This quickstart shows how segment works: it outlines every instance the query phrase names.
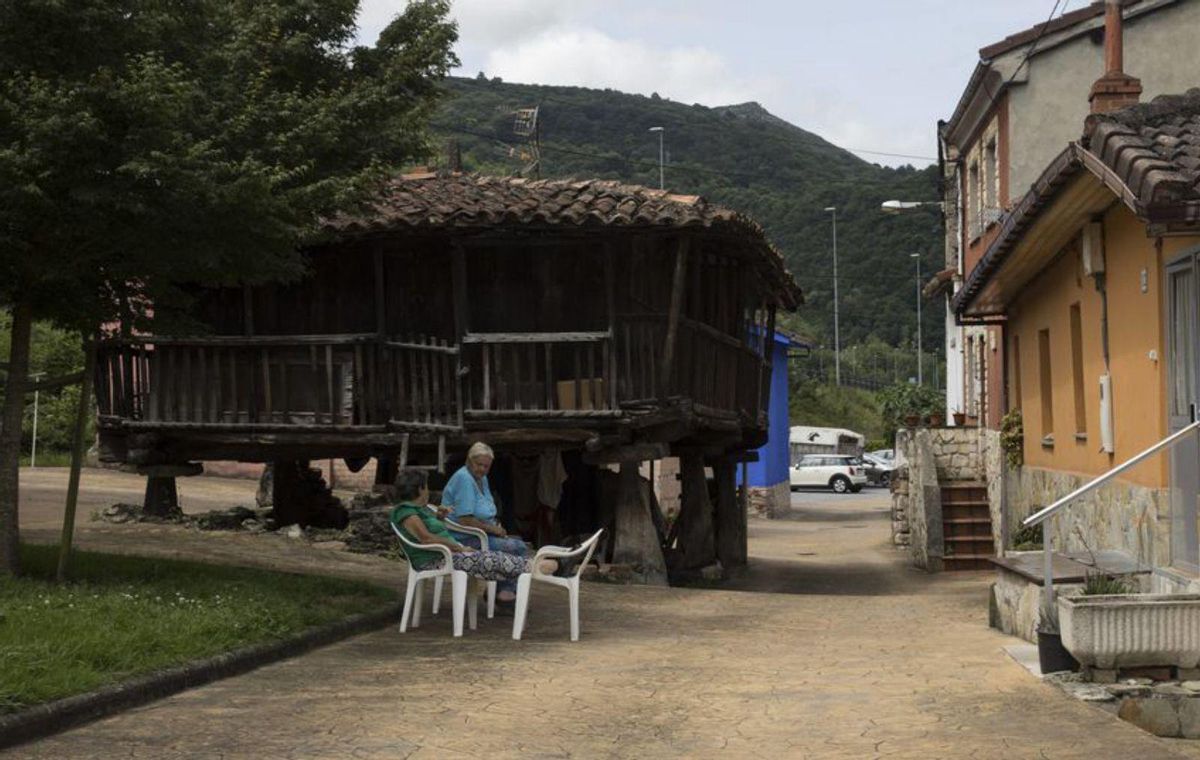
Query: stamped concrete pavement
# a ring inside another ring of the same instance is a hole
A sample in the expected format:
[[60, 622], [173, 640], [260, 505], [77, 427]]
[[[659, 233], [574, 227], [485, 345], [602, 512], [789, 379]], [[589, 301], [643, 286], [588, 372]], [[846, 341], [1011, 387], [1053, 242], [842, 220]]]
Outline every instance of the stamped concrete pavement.
[[[587, 584], [583, 592], [583, 637], [577, 644], [568, 641], [565, 600], [544, 592], [536, 598], [525, 640], [513, 642], [508, 619], [486, 621], [462, 639], [452, 639], [445, 613], [403, 636], [393, 627], [172, 697], [2, 754], [3, 758], [303, 758], [608, 757], [1017, 758], [1200, 757], [1193, 744], [1156, 738], [1042, 684], [1000, 651], [1011, 639], [987, 628], [987, 574], [927, 575], [910, 568], [889, 545], [886, 496], [866, 492], [836, 499], [798, 494], [789, 520], [751, 522], [752, 570], [723, 589], [655, 589]], [[120, 534], [130, 548], [150, 534], [135, 528]], [[188, 543], [187, 555], [207, 546]]]

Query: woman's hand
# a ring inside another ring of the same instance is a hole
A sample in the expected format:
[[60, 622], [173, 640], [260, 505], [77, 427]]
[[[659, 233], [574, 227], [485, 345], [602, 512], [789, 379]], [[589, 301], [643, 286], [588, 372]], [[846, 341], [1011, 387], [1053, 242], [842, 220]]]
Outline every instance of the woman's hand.
[[460, 544], [456, 544], [448, 548], [454, 553], [469, 553], [476, 550]]
[[488, 526], [491, 528], [487, 532], [493, 535], [500, 537], [507, 537], [507, 533], [505, 529], [499, 523]]

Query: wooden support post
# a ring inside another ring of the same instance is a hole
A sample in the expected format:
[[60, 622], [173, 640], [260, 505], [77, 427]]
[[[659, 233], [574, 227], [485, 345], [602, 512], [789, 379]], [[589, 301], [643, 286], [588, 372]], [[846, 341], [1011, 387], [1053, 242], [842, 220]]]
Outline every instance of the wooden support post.
[[643, 497], [638, 462], [625, 462], [620, 465], [615, 516], [613, 563], [628, 564], [633, 568], [634, 576], [645, 585], [667, 586], [666, 569], [659, 538], [649, 511], [650, 505]]
[[716, 554], [723, 567], [727, 568], [745, 565], [747, 560], [747, 528], [744, 504], [738, 498], [736, 484], [736, 465], [732, 460], [722, 459], [713, 464], [713, 468], [717, 490], [716, 513]]
[[684, 295], [685, 284], [687, 269], [688, 237], [681, 237], [677, 245], [668, 316], [667, 329], [663, 347], [661, 369], [659, 373], [659, 395], [664, 398], [669, 394], [672, 371], [676, 349], [678, 330]]
[[680, 455], [682, 502], [679, 520], [678, 544], [681, 551], [681, 567], [689, 570], [702, 568], [713, 564], [716, 559], [714, 536], [713, 512], [708, 492], [703, 455], [699, 452], [688, 451]]
[[465, 259], [465, 251], [460, 243], [455, 243], [452, 250], [452, 290], [453, 308], [457, 338], [455, 344], [461, 344], [461, 339], [469, 330], [469, 316], [467, 294], [467, 271]]
[[374, 271], [374, 289], [376, 320], [376, 330], [379, 337], [383, 338], [386, 334], [386, 294], [385, 271], [383, 253], [381, 249], [377, 247], [374, 251], [373, 257]]

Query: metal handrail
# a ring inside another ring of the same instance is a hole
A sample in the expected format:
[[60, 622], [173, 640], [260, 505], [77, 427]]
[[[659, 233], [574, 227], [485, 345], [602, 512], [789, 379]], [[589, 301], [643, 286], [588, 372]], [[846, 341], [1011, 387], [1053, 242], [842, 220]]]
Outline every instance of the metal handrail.
[[1027, 527], [1039, 524], [1074, 500], [1096, 488], [1162, 450], [1173, 446], [1189, 434], [1200, 429], [1200, 421], [1196, 421], [1150, 447], [1132, 458], [1113, 468], [1060, 499], [1023, 520], [1022, 525]]
[[[1023, 526], [1039, 525], [1078, 498], [1090, 492], [1153, 455], [1172, 447], [1189, 435], [1200, 430], [1200, 421], [1194, 421], [1185, 427], [1087, 483], [1022, 521]], [[1043, 530], [1043, 604], [1048, 607], [1054, 600], [1051, 542]]]

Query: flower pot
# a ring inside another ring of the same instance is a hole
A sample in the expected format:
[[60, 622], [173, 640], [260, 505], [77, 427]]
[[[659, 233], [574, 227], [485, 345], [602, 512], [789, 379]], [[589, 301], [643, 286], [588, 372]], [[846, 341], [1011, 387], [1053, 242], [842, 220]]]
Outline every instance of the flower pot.
[[1060, 634], [1045, 632], [1038, 630], [1037, 637], [1039, 664], [1042, 674], [1066, 671], [1076, 672], [1080, 669], [1080, 665], [1065, 647]]
[[928, 418], [928, 424], [932, 427], [940, 427], [944, 425], [944, 416], [939, 413], [931, 413]]
[[917, 414], [909, 414], [904, 416], [904, 421], [905, 425], [910, 428], [915, 427], [920, 423], [920, 416]]
[[960, 427], [964, 425], [966, 421], [966, 417], [965, 413], [960, 412], [956, 412], [952, 415], [953, 417], [954, 425]]
[[1166, 666], [1194, 668], [1200, 665], [1200, 594], [1123, 594], [1119, 595], [1078, 595], [1057, 597], [1063, 643], [1081, 663], [1100, 669]]

